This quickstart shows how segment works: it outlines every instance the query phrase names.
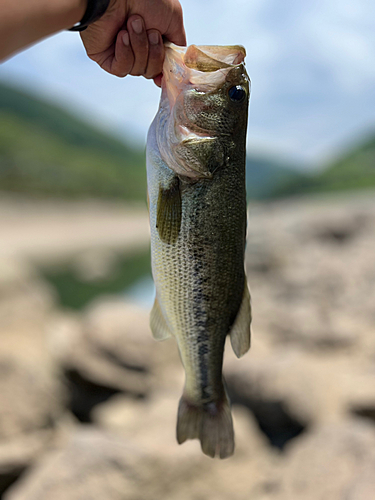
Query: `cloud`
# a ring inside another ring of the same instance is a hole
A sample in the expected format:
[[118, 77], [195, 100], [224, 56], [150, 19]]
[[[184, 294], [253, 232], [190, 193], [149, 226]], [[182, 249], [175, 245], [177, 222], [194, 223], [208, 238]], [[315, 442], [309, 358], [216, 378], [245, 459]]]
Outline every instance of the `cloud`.
[[[365, 0], [307, 0], [303, 2], [270, 0], [204, 0], [185, 0], [183, 4], [189, 44], [243, 44], [247, 49], [247, 68], [252, 80], [252, 90], [249, 135], [249, 147], [258, 147], [306, 162], [320, 161], [335, 150], [349, 138], [375, 123], [375, 7]], [[51, 101], [73, 109], [76, 113], [130, 141], [144, 142], [146, 133], [158, 106], [159, 91], [151, 82], [138, 78], [119, 79], [105, 73], [87, 58], [78, 35], [65, 32], [54, 36], [4, 63], [0, 69], [0, 78], [39, 93]]]

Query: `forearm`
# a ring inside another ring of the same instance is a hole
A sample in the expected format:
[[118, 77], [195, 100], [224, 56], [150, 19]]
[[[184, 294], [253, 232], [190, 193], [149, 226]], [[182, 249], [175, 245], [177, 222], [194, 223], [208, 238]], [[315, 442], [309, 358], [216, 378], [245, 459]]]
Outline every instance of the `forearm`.
[[0, 0], [0, 60], [2, 60], [22, 48], [23, 48], [36, 41], [60, 30], [68, 28], [80, 21], [85, 11], [87, 4], [87, 0]]

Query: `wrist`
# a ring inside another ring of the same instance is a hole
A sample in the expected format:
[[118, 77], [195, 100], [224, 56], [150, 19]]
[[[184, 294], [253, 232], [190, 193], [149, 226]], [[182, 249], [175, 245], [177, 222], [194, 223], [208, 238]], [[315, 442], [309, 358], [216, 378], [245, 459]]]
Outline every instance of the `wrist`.
[[39, 0], [35, 1], [23, 0], [25, 1], [3, 2], [4, 6], [0, 19], [0, 61], [19, 50], [47, 36], [64, 29], [68, 28], [78, 22], [84, 14], [87, 4], [87, 0]]
[[87, 8], [87, 6], [88, 0], [74, 0], [76, 1], [75, 10], [75, 15], [76, 19], [78, 14], [78, 21], [75, 22], [78, 22], [82, 18]]
[[84, 14], [87, 7], [87, 0], [57, 0], [53, 1], [49, 0], [40, 0], [40, 8], [43, 9], [43, 16], [36, 13], [36, 23], [44, 23], [51, 33], [53, 33], [67, 28], [79, 22]]
[[71, 31], [82, 31], [86, 29], [89, 25], [95, 22], [103, 16], [109, 6], [110, 0], [87, 0], [85, 12], [79, 22], [72, 27], [68, 29]]
[[87, 7], [88, 0], [61, 0], [61, 7], [65, 11], [63, 15], [64, 19], [65, 29], [79, 22], [83, 17]]

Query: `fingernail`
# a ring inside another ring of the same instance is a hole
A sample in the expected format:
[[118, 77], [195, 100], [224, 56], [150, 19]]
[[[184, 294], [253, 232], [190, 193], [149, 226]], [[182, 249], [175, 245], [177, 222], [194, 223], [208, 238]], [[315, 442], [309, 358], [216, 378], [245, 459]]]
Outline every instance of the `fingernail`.
[[142, 21], [140, 19], [136, 19], [132, 21], [132, 27], [135, 33], [137, 34], [141, 34], [142, 32]]
[[158, 33], [154, 32], [150, 32], [148, 35], [148, 38], [151, 45], [157, 45], [159, 41], [159, 38]]
[[125, 32], [122, 37], [122, 40], [125, 46], [129, 46], [129, 36], [128, 32]]

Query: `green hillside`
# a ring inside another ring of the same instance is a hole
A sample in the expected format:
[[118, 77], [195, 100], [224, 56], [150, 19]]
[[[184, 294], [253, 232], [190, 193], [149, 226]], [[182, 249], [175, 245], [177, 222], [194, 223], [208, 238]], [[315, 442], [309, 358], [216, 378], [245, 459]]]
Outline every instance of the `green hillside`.
[[285, 196], [297, 194], [324, 193], [365, 189], [375, 189], [375, 134], [344, 154], [338, 159], [328, 165], [316, 174], [297, 180], [293, 180], [278, 189], [274, 194], [277, 196]]
[[59, 108], [0, 83], [0, 189], [35, 194], [69, 196], [86, 195], [90, 196], [119, 197], [130, 200], [145, 199], [146, 181], [144, 153], [131, 147], [91, 126]]
[[[119, 197], [129, 200], [144, 199], [146, 188], [145, 156], [143, 151], [136, 150], [82, 121], [58, 107], [0, 83], [0, 190], [4, 190], [38, 195]], [[300, 179], [302, 175], [286, 166], [267, 159], [249, 156], [247, 161], [248, 195], [250, 199], [265, 199], [272, 196], [274, 192], [296, 179]]]
[[272, 198], [285, 190], [287, 191], [289, 186], [305, 182], [306, 177], [303, 173], [299, 171], [293, 166], [267, 159], [268, 158], [255, 157], [248, 155], [246, 164], [247, 184], [247, 194], [249, 199], [254, 199], [259, 200]]
[[331, 191], [370, 188], [375, 188], [375, 135], [374, 135], [330, 165], [316, 178], [317, 186], [318, 190], [327, 190]]
[[[40, 195], [69, 197], [88, 196], [140, 200], [146, 197], [145, 151], [136, 149], [88, 124], [58, 107], [0, 83], [0, 190]], [[358, 189], [375, 187], [375, 135], [314, 175], [303, 173], [295, 166], [260, 157], [247, 156], [247, 186], [248, 198], [261, 200], [313, 193]]]

